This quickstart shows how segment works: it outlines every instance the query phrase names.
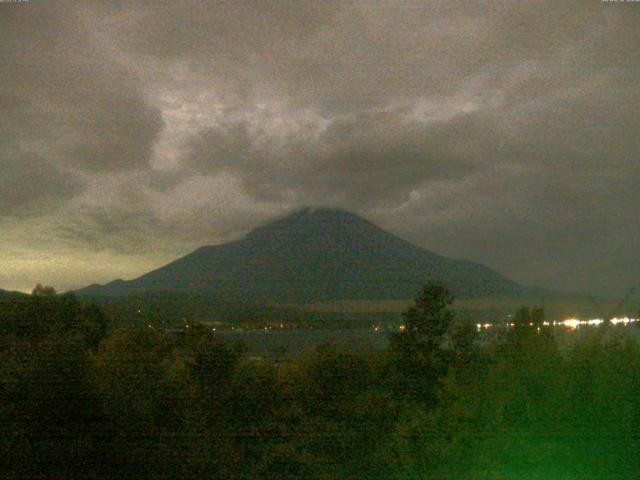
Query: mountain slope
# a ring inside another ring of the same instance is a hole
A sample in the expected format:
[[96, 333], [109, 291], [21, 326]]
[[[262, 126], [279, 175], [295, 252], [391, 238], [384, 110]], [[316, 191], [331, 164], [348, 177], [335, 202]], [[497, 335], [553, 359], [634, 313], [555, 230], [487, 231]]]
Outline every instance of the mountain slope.
[[486, 267], [469, 261], [450, 259], [422, 249], [387, 232], [358, 216], [341, 210], [320, 209], [316, 210], [304, 209], [254, 230], [243, 239], [222, 245], [201, 247], [189, 255], [131, 281], [118, 280], [103, 286], [93, 285], [77, 292], [88, 295], [122, 295], [143, 291], [193, 291], [232, 301], [312, 302], [351, 299], [403, 299], [413, 297], [422, 284], [433, 279], [442, 281], [460, 296], [515, 292], [521, 289], [518, 285]]
[[5, 298], [22, 296], [26, 295], [21, 292], [11, 291], [9, 291], [0, 289], [0, 298]]

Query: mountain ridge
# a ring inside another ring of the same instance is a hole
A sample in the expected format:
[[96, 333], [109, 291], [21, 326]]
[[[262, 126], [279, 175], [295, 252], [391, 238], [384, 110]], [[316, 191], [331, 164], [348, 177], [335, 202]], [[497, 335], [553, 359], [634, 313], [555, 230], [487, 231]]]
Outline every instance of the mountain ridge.
[[521, 286], [480, 263], [449, 258], [419, 247], [379, 227], [358, 215], [339, 209], [320, 208], [316, 209], [304, 208], [254, 229], [241, 239], [216, 246], [204, 246], [166, 265], [130, 281], [116, 280], [105, 285], [92, 285], [76, 292], [85, 295], [117, 296], [146, 291], [187, 291], [201, 293], [232, 301], [257, 301], [309, 303], [319, 301], [369, 299], [397, 299], [412, 298], [421, 285], [431, 280], [443, 281], [457, 295], [467, 296], [497, 293], [514, 293], [522, 290]]
[[1, 289], [0, 289], [0, 297], [13, 297], [22, 296], [27, 295], [21, 292]]

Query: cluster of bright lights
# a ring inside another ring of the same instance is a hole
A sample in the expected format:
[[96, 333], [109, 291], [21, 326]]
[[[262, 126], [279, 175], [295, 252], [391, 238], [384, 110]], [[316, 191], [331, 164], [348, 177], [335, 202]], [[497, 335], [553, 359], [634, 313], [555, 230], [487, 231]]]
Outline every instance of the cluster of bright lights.
[[610, 323], [616, 324], [620, 324], [627, 325], [630, 323], [636, 322], [640, 320], [640, 319], [634, 319], [627, 317], [624, 317], [620, 318], [613, 318]]
[[[602, 324], [605, 320], [596, 318], [597, 319], [582, 320], [575, 318], [568, 318], [570, 319], [549, 322], [544, 320], [543, 325], [546, 326], [554, 326], [565, 327], [573, 329], [584, 326], [597, 326]], [[621, 325], [626, 326], [632, 323], [640, 321], [640, 319], [636, 319], [627, 317], [622, 317], [620, 318], [611, 318], [610, 323], [614, 325]], [[487, 323], [481, 324], [479, 322], [476, 326], [479, 331], [481, 330], [490, 328], [496, 326], [501, 326], [505, 325], [508, 327], [514, 327], [516, 323], [496, 324]], [[529, 326], [533, 326], [533, 323], [529, 323]]]
[[[597, 326], [603, 324], [604, 320], [599, 318], [587, 320], [582, 320], [575, 318], [571, 318], [566, 320], [555, 322], [552, 324], [556, 325], [568, 327], [574, 329], [583, 326]], [[631, 323], [637, 322], [640, 320], [627, 317], [623, 317], [619, 318], [611, 318], [610, 323], [614, 325], [618, 325], [620, 324], [625, 326]]]

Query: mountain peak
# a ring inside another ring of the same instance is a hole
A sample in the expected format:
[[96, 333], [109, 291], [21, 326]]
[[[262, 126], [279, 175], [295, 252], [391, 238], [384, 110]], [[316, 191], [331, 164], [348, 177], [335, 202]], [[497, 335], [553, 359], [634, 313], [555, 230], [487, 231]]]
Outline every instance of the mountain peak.
[[304, 231], [306, 235], [325, 233], [323, 234], [336, 233], [341, 230], [364, 228], [372, 229], [377, 228], [372, 223], [356, 214], [338, 208], [316, 207], [304, 207], [276, 220], [256, 228], [249, 233], [246, 238], [252, 240], [268, 238], [296, 235]]
[[305, 206], [288, 215], [286, 218], [297, 217], [302, 217], [318, 219], [323, 218], [340, 218], [361, 219], [363, 218], [356, 214], [340, 208], [324, 207], [315, 207]]
[[319, 222], [320, 221], [352, 221], [369, 222], [362, 217], [352, 212], [340, 208], [322, 207], [310, 207], [306, 206], [284, 216], [270, 223], [285, 222], [294, 222], [303, 220]]

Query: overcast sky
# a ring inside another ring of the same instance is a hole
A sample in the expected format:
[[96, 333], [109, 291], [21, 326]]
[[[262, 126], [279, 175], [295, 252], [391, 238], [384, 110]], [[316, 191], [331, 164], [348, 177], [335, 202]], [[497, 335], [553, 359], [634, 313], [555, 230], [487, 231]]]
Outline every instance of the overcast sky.
[[33, 0], [0, 5], [0, 288], [29, 290], [39, 281], [63, 290], [119, 278], [130, 279], [203, 245], [231, 241], [264, 222], [303, 206], [333, 206], [350, 210], [419, 245], [445, 255], [480, 261], [519, 282], [560, 289], [621, 293], [640, 280], [640, 2], [565, 1], [321, 1], [281, 0], [69, 2]]

